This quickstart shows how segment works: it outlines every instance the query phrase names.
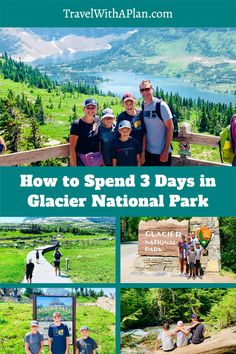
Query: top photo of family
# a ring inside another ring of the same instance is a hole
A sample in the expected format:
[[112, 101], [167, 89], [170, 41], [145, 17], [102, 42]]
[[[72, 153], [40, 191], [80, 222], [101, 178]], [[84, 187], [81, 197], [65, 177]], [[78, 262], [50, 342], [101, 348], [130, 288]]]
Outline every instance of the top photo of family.
[[223, 28], [43, 28], [0, 28], [0, 166], [182, 166], [236, 166], [236, 30]]

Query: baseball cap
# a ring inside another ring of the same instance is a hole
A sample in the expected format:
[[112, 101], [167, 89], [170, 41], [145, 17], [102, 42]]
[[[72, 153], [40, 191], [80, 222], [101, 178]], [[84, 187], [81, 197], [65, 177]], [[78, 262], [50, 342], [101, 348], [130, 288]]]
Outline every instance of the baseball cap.
[[196, 314], [192, 314], [191, 318], [194, 319], [198, 319], [198, 316]]
[[83, 107], [85, 107], [89, 105], [93, 105], [93, 106], [97, 107], [98, 105], [96, 101], [96, 100], [89, 98], [85, 100], [83, 104]]
[[124, 102], [128, 100], [136, 101], [136, 100], [133, 94], [132, 93], [128, 93], [128, 92], [124, 94], [122, 98], [123, 103]]
[[107, 117], [111, 117], [114, 118], [114, 114], [112, 109], [108, 108], [107, 108], [102, 111], [102, 115], [101, 119], [103, 119]]
[[124, 120], [120, 122], [118, 128], [118, 129], [127, 128], [131, 129], [131, 125], [129, 121], [125, 120]]
[[30, 325], [31, 327], [34, 326], [39, 326], [38, 321], [34, 320], [30, 322], [32, 323]]
[[81, 328], [80, 326], [80, 331], [87, 330], [88, 330], [90, 329], [86, 326], [82, 326]]
[[54, 312], [53, 314], [53, 318], [58, 316], [59, 317], [60, 317], [60, 313], [58, 312]]

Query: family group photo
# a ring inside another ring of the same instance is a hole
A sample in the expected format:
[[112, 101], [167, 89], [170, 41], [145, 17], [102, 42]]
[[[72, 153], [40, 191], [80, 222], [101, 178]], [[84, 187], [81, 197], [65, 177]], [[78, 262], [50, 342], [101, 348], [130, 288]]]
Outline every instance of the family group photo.
[[115, 288], [33, 288], [2, 288], [0, 291], [0, 353], [37, 354], [95, 354], [104, 353], [106, 354], [115, 353]]
[[157, 217], [123, 217], [120, 221], [121, 247], [121, 281], [125, 283], [153, 283], [157, 284], [168, 283], [187, 283], [192, 284], [215, 283], [235, 283], [236, 279], [235, 274], [236, 271], [234, 258], [235, 250], [235, 241], [236, 217], [181, 217], [177, 218]]
[[196, 288], [190, 289], [176, 289], [133, 288], [131, 289], [121, 289], [121, 354], [144, 354], [171, 352], [179, 354], [224, 353], [234, 353], [236, 346], [235, 332], [236, 312], [235, 289], [215, 289], [217, 288], [207, 289]]
[[[7, 166], [201, 166], [235, 166], [236, 124], [235, 54], [236, 32], [232, 29], [150, 28], [145, 30], [136, 28], [79, 29], [17, 28], [0, 28], [0, 166]], [[219, 45], [227, 40], [227, 47]]]

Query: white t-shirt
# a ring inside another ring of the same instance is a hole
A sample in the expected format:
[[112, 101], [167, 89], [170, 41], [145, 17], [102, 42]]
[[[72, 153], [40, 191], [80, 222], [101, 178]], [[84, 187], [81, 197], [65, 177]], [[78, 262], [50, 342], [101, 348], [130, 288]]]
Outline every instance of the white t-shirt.
[[[176, 333], [177, 341], [176, 340], [177, 347], [183, 347], [187, 345], [187, 338], [186, 334], [185, 334], [181, 331], [179, 331]], [[187, 328], [185, 327], [183, 328], [187, 330]]]
[[169, 337], [168, 332], [163, 331], [159, 334], [158, 339], [161, 340], [162, 344], [162, 348], [165, 352], [165, 350], [170, 350], [174, 348], [174, 345], [172, 336], [170, 336]]

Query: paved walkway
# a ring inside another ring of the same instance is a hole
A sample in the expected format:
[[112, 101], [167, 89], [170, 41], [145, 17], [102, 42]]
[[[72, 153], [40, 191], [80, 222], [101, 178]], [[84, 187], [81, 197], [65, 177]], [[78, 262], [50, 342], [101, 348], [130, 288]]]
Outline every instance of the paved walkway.
[[154, 284], [162, 283], [186, 283], [190, 284], [215, 283], [236, 283], [236, 277], [226, 275], [222, 275], [217, 273], [211, 273], [205, 274], [202, 279], [198, 278], [194, 279], [188, 279], [184, 276], [179, 276], [178, 271], [168, 272], [146, 272], [146, 273], [135, 270], [135, 260], [138, 255], [138, 243], [130, 243], [126, 244], [121, 244], [121, 283], [156, 283]]
[[[55, 273], [54, 267], [48, 262], [42, 254], [42, 251], [47, 248], [53, 246], [51, 245], [47, 245], [42, 247], [38, 247], [32, 251], [27, 255], [27, 263], [29, 259], [31, 259], [35, 266], [33, 274], [32, 283], [73, 283], [71, 279], [64, 274], [62, 272], [60, 276], [56, 276]], [[38, 248], [40, 256], [39, 259], [39, 263], [36, 262], [36, 251]], [[26, 277], [25, 276], [22, 282], [23, 283], [27, 283]]]

